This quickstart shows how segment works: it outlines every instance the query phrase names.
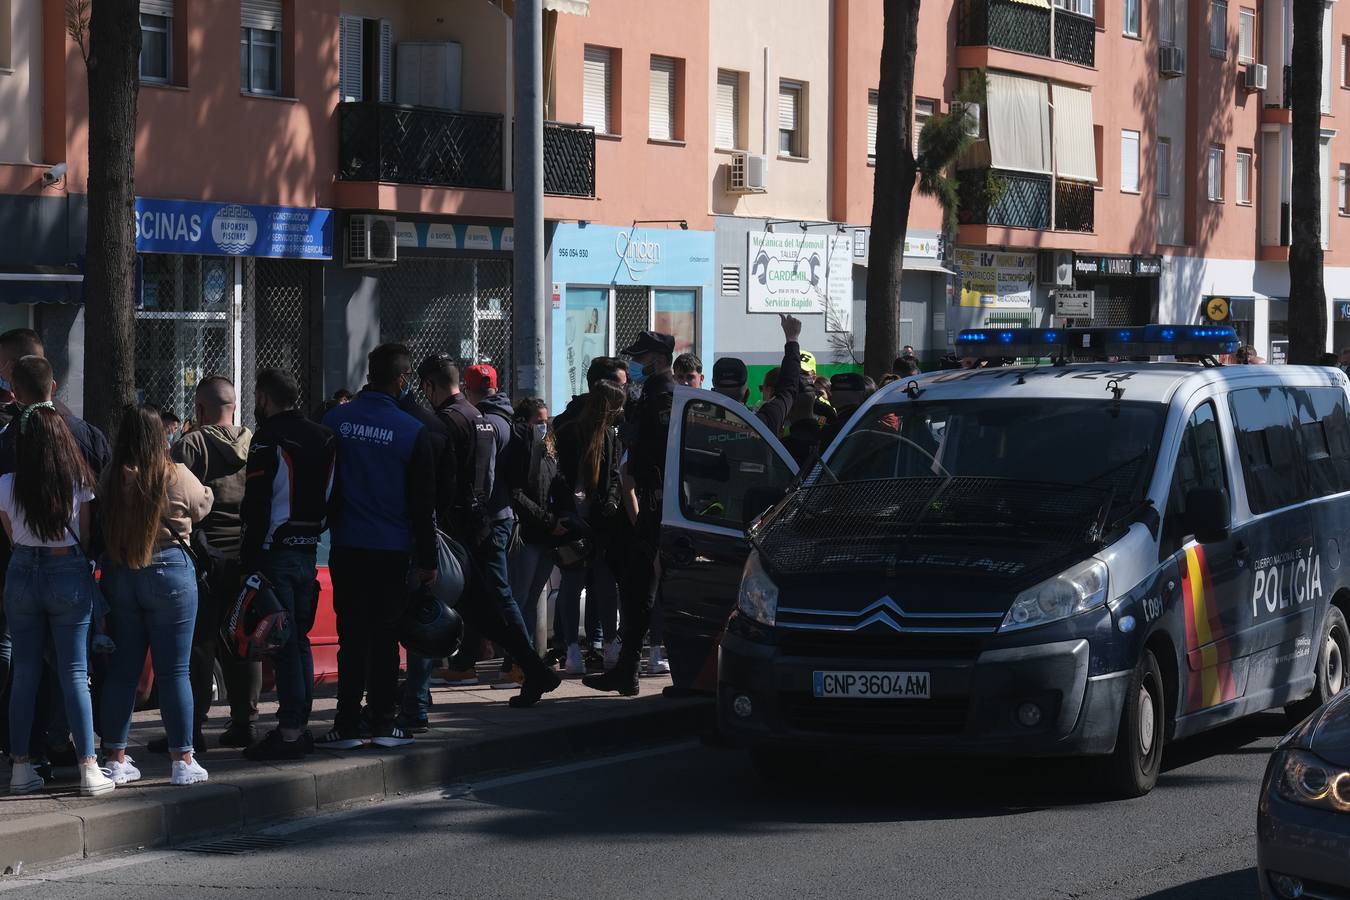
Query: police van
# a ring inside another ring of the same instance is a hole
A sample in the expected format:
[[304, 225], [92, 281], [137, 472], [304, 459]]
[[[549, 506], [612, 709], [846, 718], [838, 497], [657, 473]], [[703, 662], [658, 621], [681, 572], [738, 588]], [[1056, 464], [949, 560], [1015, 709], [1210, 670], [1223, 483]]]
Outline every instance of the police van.
[[706, 391], [678, 388], [672, 410], [662, 542], [669, 642], [700, 633], [721, 647], [703, 675], [716, 692], [720, 727], [770, 776], [795, 770], [823, 747], [1101, 758], [1104, 780], [1118, 796], [1142, 796], [1157, 782], [1163, 744], [1281, 705], [1300, 718], [1344, 686], [1350, 597], [1350, 474], [1350, 405], [1345, 374], [1333, 368], [1218, 365], [1238, 344], [1231, 328], [1157, 325], [1134, 329], [992, 329], [961, 332], [960, 355], [1041, 359], [1042, 363], [940, 372], [888, 385], [858, 410], [815, 465], [800, 474], [782, 444], [743, 405]]

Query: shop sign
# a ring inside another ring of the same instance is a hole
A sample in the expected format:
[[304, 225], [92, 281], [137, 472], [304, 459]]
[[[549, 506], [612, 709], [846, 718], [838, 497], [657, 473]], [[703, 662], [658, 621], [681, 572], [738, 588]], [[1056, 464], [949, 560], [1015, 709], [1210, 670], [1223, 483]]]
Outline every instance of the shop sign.
[[1034, 252], [1024, 254], [956, 249], [953, 257], [961, 282], [960, 306], [973, 308], [1030, 309], [1032, 305], [1032, 293], [1035, 283], [1037, 258]]
[[837, 332], [850, 330], [853, 287], [850, 237], [831, 234], [751, 232], [747, 235], [748, 313], [827, 314], [826, 329]]
[[1162, 273], [1162, 256], [1142, 256], [1135, 258], [1135, 275], [1141, 277], [1160, 277]]
[[917, 257], [937, 259], [941, 257], [941, 243], [938, 237], [926, 238], [914, 238], [906, 237], [904, 244], [904, 255], [910, 257]]
[[1074, 271], [1076, 275], [1088, 277], [1159, 277], [1162, 272], [1162, 258], [1158, 256], [1111, 256], [1088, 254], [1074, 254]]
[[397, 246], [401, 248], [406, 247], [412, 247], [414, 248], [418, 246], [418, 237], [416, 224], [411, 222], [397, 221], [396, 224], [396, 238]]
[[1275, 365], [1288, 364], [1288, 353], [1289, 341], [1285, 340], [1280, 341], [1271, 341], [1269, 345], [1270, 349], [1268, 363]]
[[869, 234], [867, 229], [858, 228], [853, 231], [852, 253], [854, 258], [866, 260], [868, 253], [868, 238]]
[[333, 231], [332, 211], [327, 209], [282, 207], [262, 205], [136, 198], [134, 218], [137, 252], [325, 260], [332, 258]]
[[661, 265], [663, 256], [661, 243], [636, 229], [629, 231], [620, 231], [615, 238], [615, 253], [627, 270], [631, 280], [639, 281], [641, 276], [653, 268]]
[[1205, 317], [1208, 321], [1217, 323], [1229, 321], [1231, 310], [1230, 304], [1227, 298], [1219, 297], [1209, 297], [1204, 302], [1203, 309]]
[[1336, 321], [1350, 321], [1350, 301], [1335, 301], [1334, 306], [1334, 313]]
[[1094, 314], [1095, 291], [1090, 290], [1056, 290], [1055, 295], [1055, 315], [1060, 317], [1073, 318], [1092, 318]]
[[470, 225], [465, 230], [464, 249], [471, 250], [489, 251], [494, 250], [492, 231], [489, 227], [480, 225]]
[[431, 249], [456, 249], [458, 245], [454, 226], [447, 223], [432, 223], [427, 227], [426, 248]]

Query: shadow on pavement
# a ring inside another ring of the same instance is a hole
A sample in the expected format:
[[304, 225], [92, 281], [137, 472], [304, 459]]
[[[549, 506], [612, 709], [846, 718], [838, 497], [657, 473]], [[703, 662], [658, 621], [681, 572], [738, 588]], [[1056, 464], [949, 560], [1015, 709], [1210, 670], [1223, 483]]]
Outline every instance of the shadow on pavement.
[[1253, 866], [1248, 868], [1206, 878], [1169, 888], [1142, 896], [1139, 900], [1243, 900], [1248, 897], [1254, 900], [1260, 896], [1257, 872]]

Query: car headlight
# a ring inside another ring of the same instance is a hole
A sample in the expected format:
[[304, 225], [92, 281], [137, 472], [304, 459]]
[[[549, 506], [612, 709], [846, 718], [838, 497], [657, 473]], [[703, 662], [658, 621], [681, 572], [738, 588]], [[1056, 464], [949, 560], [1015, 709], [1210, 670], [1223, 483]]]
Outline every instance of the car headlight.
[[1108, 574], [1106, 566], [1098, 560], [1090, 559], [1020, 593], [1011, 606], [999, 630], [1007, 631], [1037, 626], [1068, 617], [1103, 605], [1107, 600]]
[[746, 562], [738, 595], [738, 610], [744, 615], [764, 625], [773, 626], [775, 622], [778, 599], [778, 588], [769, 577], [763, 567], [758, 552], [752, 549]]
[[1281, 752], [1281, 757], [1277, 762], [1277, 772], [1274, 780], [1277, 793], [1282, 799], [1299, 805], [1336, 812], [1350, 812], [1350, 771], [1327, 762], [1310, 752], [1299, 750], [1290, 750]]

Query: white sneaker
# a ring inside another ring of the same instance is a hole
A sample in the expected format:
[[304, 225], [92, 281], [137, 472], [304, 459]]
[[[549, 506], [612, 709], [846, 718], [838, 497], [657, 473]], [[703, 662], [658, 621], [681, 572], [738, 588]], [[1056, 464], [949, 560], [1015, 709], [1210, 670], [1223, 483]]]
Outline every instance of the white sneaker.
[[603, 663], [605, 671], [613, 670], [617, 665], [622, 648], [622, 642], [619, 636], [605, 643], [603, 655]]
[[585, 675], [585, 665], [579, 644], [572, 643], [568, 646], [566, 656], [564, 668], [564, 674], [571, 676]]
[[108, 793], [114, 790], [115, 782], [109, 775], [109, 770], [103, 769], [92, 763], [80, 764], [80, 796], [91, 797]]
[[194, 759], [191, 763], [181, 760], [175, 760], [172, 765], [171, 784], [177, 786], [188, 785], [201, 782], [207, 782], [209, 773]]
[[14, 763], [12, 767], [10, 787], [10, 794], [15, 795], [30, 794], [41, 790], [45, 783], [32, 763]]
[[132, 757], [127, 756], [123, 762], [109, 761], [107, 768], [108, 774], [115, 784], [120, 785], [136, 781], [141, 778], [141, 773], [135, 765]]
[[663, 649], [659, 646], [652, 646], [649, 651], [648, 670], [648, 675], [664, 675], [669, 674], [671, 670], [669, 663], [664, 656]]

